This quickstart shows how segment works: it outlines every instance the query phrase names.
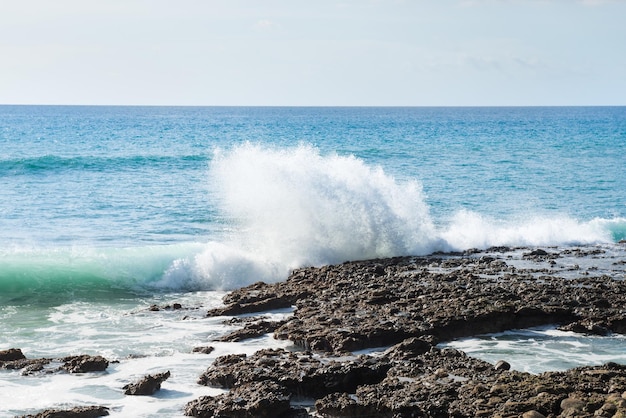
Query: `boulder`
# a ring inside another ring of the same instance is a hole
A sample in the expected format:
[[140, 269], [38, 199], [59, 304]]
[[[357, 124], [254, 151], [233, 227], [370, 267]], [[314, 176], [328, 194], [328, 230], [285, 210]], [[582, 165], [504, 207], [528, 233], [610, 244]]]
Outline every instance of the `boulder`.
[[168, 370], [167, 372], [161, 373], [154, 375], [147, 375], [135, 383], [126, 385], [123, 387], [125, 395], [150, 396], [157, 392], [161, 387], [162, 382], [166, 380], [170, 377], [170, 373]]
[[78, 356], [71, 356], [61, 359], [64, 363], [61, 368], [71, 373], [81, 373], [105, 371], [109, 364], [108, 360], [101, 356], [80, 355]]
[[20, 348], [10, 348], [10, 349], [4, 350], [0, 350], [0, 362], [12, 361], [26, 359]]

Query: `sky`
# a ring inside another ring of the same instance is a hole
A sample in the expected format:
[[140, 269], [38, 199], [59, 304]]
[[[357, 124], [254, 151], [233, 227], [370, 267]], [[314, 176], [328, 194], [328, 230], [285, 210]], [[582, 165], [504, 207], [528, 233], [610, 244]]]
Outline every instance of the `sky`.
[[0, 0], [0, 104], [188, 105], [331, 106], [515, 106], [552, 105], [626, 105], [626, 0], [187, 0]]

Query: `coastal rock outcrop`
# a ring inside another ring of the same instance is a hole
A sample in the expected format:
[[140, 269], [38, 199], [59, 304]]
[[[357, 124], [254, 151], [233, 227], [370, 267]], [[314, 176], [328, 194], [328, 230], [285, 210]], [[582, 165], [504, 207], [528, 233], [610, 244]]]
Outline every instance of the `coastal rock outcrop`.
[[[275, 389], [277, 396], [313, 398], [316, 402], [309, 408], [324, 417], [514, 417], [626, 416], [626, 367], [614, 363], [535, 375], [511, 370], [505, 359], [494, 365], [472, 358], [457, 350], [437, 348], [439, 342], [480, 334], [545, 325], [559, 325], [562, 329], [598, 335], [626, 331], [626, 282], [604, 274], [594, 275], [595, 269], [561, 262], [562, 257], [600, 257], [603, 251], [596, 248], [591, 256], [586, 251], [496, 248], [486, 252], [471, 251], [461, 254], [443, 254], [426, 257], [406, 257], [345, 263], [340, 265], [295, 270], [285, 282], [270, 284], [258, 283], [228, 294], [224, 300], [226, 307], [209, 311], [209, 315], [234, 315], [295, 306], [294, 315], [275, 328], [274, 338], [291, 340], [300, 351], [262, 350], [251, 356], [235, 355], [219, 357], [200, 378], [200, 384], [231, 389], [228, 394], [198, 399], [188, 405], [187, 414], [194, 416], [264, 416], [262, 412], [220, 413], [217, 406], [239, 399], [239, 405], [249, 405], [247, 390], [252, 384]], [[281, 415], [301, 413], [297, 408], [286, 410], [281, 406]], [[377, 349], [372, 354], [353, 355], [356, 350]], [[564, 278], [559, 273], [577, 272]], [[511, 261], [515, 250], [518, 263]]]
[[242, 355], [220, 357], [201, 379], [201, 384], [233, 389], [227, 394], [196, 399], [186, 406], [186, 415], [198, 417], [231, 417], [272, 416], [272, 410], [280, 417], [307, 416], [299, 407], [290, 407], [288, 399], [295, 397], [316, 399], [314, 409], [321, 417], [361, 417], [368, 416], [396, 418], [423, 417], [505, 417], [536, 416], [555, 417], [594, 416], [623, 416], [626, 411], [626, 366], [609, 363], [603, 366], [577, 368], [563, 372], [549, 372], [537, 375], [498, 368], [486, 362], [472, 358], [459, 350], [431, 347], [425, 352], [424, 342], [411, 341], [401, 343], [376, 356], [357, 356], [337, 358], [276, 350], [262, 350], [249, 357]]
[[[227, 307], [211, 310], [208, 315], [234, 314], [290, 304], [296, 307], [293, 317], [275, 330], [276, 338], [290, 340], [305, 350], [338, 353], [394, 344], [411, 337], [430, 335], [441, 341], [486, 333], [551, 324], [559, 324], [577, 331], [583, 330], [592, 333], [625, 332], [626, 316], [621, 308], [626, 302], [626, 284], [606, 276], [565, 279], [550, 274], [550, 269], [522, 270], [492, 256], [475, 256], [409, 257], [347, 263], [339, 265], [295, 270], [285, 282], [266, 285], [259, 283], [226, 295]], [[535, 257], [545, 257], [542, 252], [534, 251]], [[559, 253], [550, 253], [550, 257], [557, 258]]]
[[200, 378], [198, 384], [229, 389], [255, 382], [278, 382], [293, 395], [316, 398], [338, 391], [347, 392], [353, 392], [359, 384], [367, 384], [379, 382], [385, 377], [390, 366], [387, 362], [379, 361], [366, 356], [356, 357], [346, 360], [317, 356], [310, 353], [299, 353], [291, 352], [281, 349], [267, 349], [259, 351], [252, 356], [248, 357], [244, 355], [233, 355], [218, 357], [214, 363]]

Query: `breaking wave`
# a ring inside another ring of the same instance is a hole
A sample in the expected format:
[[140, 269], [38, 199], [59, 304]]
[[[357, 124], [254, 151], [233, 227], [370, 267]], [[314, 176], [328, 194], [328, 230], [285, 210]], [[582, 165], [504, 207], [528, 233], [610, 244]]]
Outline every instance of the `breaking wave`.
[[106, 248], [5, 249], [0, 251], [0, 292], [5, 300], [29, 294], [82, 294], [88, 297], [100, 293], [148, 289], [189, 290], [232, 289], [258, 281], [272, 282], [285, 279], [291, 269], [303, 266], [329, 264], [352, 260], [408, 255], [424, 255], [439, 251], [453, 251], [502, 245], [515, 246], [575, 245], [617, 242], [626, 236], [626, 218], [580, 221], [568, 216], [546, 216], [530, 215], [523, 219], [492, 219], [476, 212], [460, 211], [449, 221], [433, 220], [420, 183], [416, 181], [399, 181], [384, 172], [381, 167], [371, 166], [353, 156], [323, 155], [314, 147], [305, 145], [289, 148], [272, 148], [247, 143], [228, 150], [216, 150], [211, 163], [209, 182], [213, 197], [221, 215], [220, 222], [228, 225], [223, 234], [203, 243], [194, 242], [157, 246]]

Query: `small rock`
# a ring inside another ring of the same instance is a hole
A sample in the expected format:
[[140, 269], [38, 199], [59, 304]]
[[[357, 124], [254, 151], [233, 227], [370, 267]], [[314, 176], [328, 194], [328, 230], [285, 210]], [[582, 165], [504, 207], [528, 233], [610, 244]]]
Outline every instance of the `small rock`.
[[20, 348], [10, 348], [10, 349], [4, 350], [0, 350], [0, 361], [4, 362], [5, 361], [12, 361], [26, 359]]
[[168, 370], [167, 372], [154, 375], [148, 375], [143, 378], [139, 381], [133, 384], [129, 384], [123, 387], [125, 390], [125, 394], [128, 395], [148, 396], [152, 395], [161, 388], [161, 383], [166, 380], [170, 377], [170, 373]]
[[206, 346], [202, 347], [197, 347], [193, 348], [192, 352], [195, 353], [205, 354], [209, 354], [214, 351], [214, 347], [210, 346]]
[[103, 371], [107, 368], [109, 364], [108, 360], [101, 356], [79, 355], [81, 356], [72, 356], [61, 359], [65, 364], [61, 367], [70, 373], [81, 373]]
[[585, 404], [582, 400], [575, 398], [570, 397], [565, 399], [561, 402], [560, 406], [563, 411], [570, 410], [580, 411], [584, 408]]
[[522, 416], [522, 418], [546, 418], [545, 415], [542, 414], [535, 410], [525, 412]]
[[497, 370], [501, 370], [506, 371], [510, 370], [511, 366], [509, 363], [503, 360], [501, 360], [496, 363], [495, 368]]

